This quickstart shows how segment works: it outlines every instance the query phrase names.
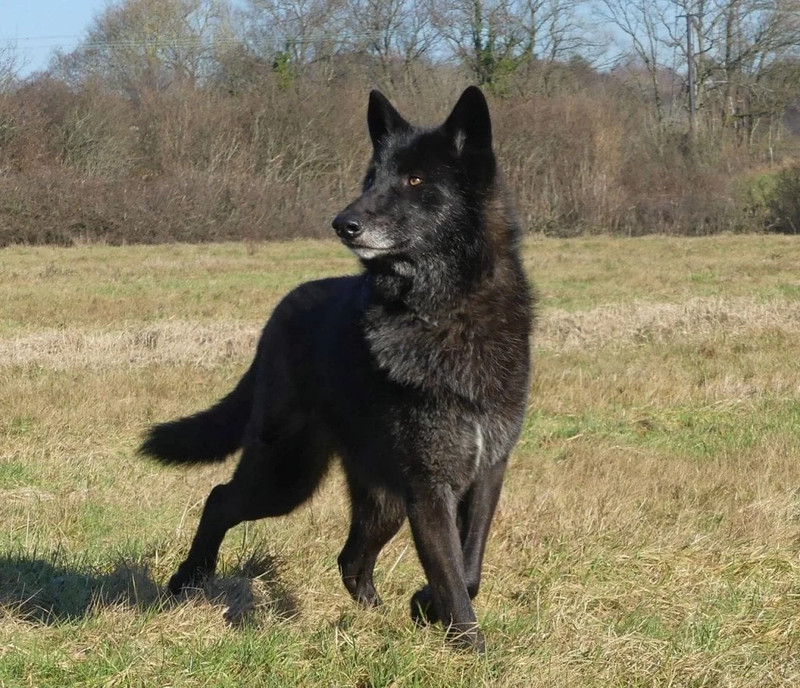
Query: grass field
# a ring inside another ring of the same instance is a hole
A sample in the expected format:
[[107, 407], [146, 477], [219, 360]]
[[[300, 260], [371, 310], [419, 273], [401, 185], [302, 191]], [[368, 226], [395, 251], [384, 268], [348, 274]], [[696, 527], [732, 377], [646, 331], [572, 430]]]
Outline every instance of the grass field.
[[176, 602], [162, 594], [164, 583], [184, 555], [209, 488], [229, 476], [233, 463], [187, 470], [160, 468], [133, 455], [146, 424], [200, 409], [230, 388], [249, 362], [260, 326], [282, 294], [299, 281], [356, 269], [337, 242], [205, 246], [9, 248], [0, 256], [0, 686], [494, 686], [800, 686], [800, 241], [784, 236], [727, 236], [705, 239], [631, 239], [529, 240], [525, 262], [541, 294], [529, 415], [508, 475], [486, 557], [484, 586], [475, 605], [489, 644], [484, 658], [448, 650], [440, 629], [414, 629], [407, 615], [408, 598], [423, 579], [407, 527], [384, 549], [375, 578], [386, 605], [377, 611], [358, 611], [339, 582], [335, 561], [346, 534], [348, 510], [336, 471], [313, 502], [286, 518], [238, 527], [223, 545], [220, 575], [198, 596]]

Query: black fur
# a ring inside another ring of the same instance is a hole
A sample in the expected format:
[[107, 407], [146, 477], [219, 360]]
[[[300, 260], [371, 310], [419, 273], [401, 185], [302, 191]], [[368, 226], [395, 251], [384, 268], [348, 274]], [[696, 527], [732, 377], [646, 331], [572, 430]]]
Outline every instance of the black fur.
[[412, 597], [411, 612], [416, 621], [441, 621], [455, 641], [481, 650], [484, 642], [470, 601], [478, 592], [484, 547], [500, 491], [506, 463], [523, 423], [529, 379], [529, 335], [532, 324], [531, 298], [518, 253], [519, 230], [511, 204], [497, 177], [488, 106], [479, 88], [467, 88], [442, 126], [424, 130], [410, 125], [378, 91], [371, 92], [367, 118], [374, 151], [360, 196], [333, 220], [334, 230], [365, 266], [363, 274], [305, 283], [283, 298], [264, 329], [253, 365], [233, 392], [208, 411], [152, 428], [140, 451], [170, 464], [218, 460], [242, 446], [243, 452], [232, 480], [211, 490], [190, 553], [168, 584], [174, 594], [212, 574], [225, 531], [243, 521], [289, 513], [313, 494], [333, 455], [340, 455], [348, 480], [353, 522], [338, 561], [345, 586], [355, 599], [368, 606], [381, 603], [373, 584], [373, 569], [379, 552], [408, 516], [417, 550], [429, 582]]
[[229, 394], [209, 409], [178, 420], [152, 426], [138, 452], [156, 457], [164, 464], [186, 464], [223, 461], [242, 446], [244, 431], [250, 414], [255, 384], [255, 366], [253, 365]]

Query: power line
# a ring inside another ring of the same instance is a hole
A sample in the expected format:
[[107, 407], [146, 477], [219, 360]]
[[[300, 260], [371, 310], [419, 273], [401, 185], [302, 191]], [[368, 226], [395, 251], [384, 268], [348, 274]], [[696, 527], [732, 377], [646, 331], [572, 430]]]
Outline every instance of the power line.
[[[32, 41], [43, 40], [60, 41], [46, 45], [30, 46], [35, 48], [50, 47], [59, 47], [67, 41], [80, 42], [81, 47], [151, 47], [155, 45], [190, 47], [194, 46], [225, 45], [245, 45], [253, 41], [243, 38], [231, 38], [221, 39], [212, 37], [208, 38], [195, 37], [177, 38], [168, 36], [149, 39], [110, 40], [81, 40], [82, 36], [43, 36], [41, 37], [0, 38], [0, 43], [13, 44], [18, 41]], [[338, 37], [332, 36], [330, 30], [319, 30], [303, 36], [284, 36], [278, 35], [273, 39], [285, 43], [297, 44], [337, 38], [341, 41], [353, 39], [372, 39], [385, 36], [385, 32], [381, 31], [360, 32], [344, 30]], [[280, 28], [276, 33], [281, 34]]]
[[16, 36], [10, 37], [0, 37], [0, 42], [14, 43], [20, 41], [54, 40], [75, 40], [80, 39], [83, 35], [64, 35], [62, 36], [56, 35], [54, 36], [26, 36], [20, 37]]

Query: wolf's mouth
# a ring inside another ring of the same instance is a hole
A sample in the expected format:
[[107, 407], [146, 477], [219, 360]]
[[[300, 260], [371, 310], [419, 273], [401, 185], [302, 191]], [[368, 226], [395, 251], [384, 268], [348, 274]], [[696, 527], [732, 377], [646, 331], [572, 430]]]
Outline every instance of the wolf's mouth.
[[392, 253], [395, 251], [395, 247], [377, 247], [360, 244], [356, 244], [345, 242], [346, 246], [361, 259], [369, 259], [387, 255]]
[[343, 239], [342, 243], [360, 258], [366, 259], [393, 254], [403, 249], [407, 242], [395, 243], [389, 245], [383, 244], [371, 244], [352, 239], [349, 240]]

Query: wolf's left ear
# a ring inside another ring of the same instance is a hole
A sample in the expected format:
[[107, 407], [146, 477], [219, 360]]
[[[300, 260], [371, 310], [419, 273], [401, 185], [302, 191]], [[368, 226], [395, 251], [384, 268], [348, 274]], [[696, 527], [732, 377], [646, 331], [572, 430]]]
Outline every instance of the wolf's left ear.
[[488, 106], [484, 95], [478, 87], [470, 86], [462, 94], [443, 126], [445, 131], [454, 143], [456, 149], [459, 154], [465, 150], [491, 150], [492, 142], [491, 122]]
[[369, 99], [367, 118], [369, 131], [373, 146], [376, 150], [381, 146], [381, 142], [391, 133], [408, 130], [411, 126], [398, 112], [384, 95], [376, 90], [371, 90]]

